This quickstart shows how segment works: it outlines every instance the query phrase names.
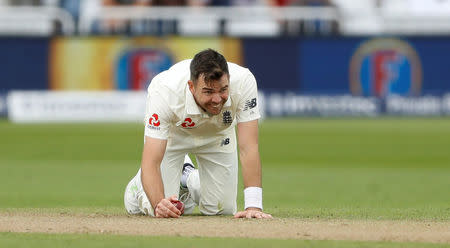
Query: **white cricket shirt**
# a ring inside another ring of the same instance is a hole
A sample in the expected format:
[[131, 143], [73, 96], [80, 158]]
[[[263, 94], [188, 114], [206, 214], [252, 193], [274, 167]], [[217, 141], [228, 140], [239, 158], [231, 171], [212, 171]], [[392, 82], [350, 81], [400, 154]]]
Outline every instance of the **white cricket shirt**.
[[229, 97], [219, 115], [209, 115], [197, 105], [192, 94], [189, 89], [188, 82], [190, 78], [190, 60], [184, 60], [174, 65], [169, 69], [157, 75], [152, 81], [148, 88], [147, 104], [145, 122], [145, 135], [149, 137], [168, 140], [167, 150], [190, 150], [197, 149], [201, 151], [218, 151], [229, 152], [236, 149], [236, 141], [234, 131], [236, 123], [250, 121], [260, 118], [258, 103], [257, 84], [254, 76], [248, 69], [233, 63], [228, 63], [230, 77], [229, 88]]

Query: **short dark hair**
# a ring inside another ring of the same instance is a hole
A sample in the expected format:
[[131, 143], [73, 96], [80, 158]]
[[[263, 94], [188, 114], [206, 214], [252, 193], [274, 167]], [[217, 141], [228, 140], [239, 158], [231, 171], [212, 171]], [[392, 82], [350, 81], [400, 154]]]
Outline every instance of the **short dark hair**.
[[212, 81], [218, 80], [225, 74], [229, 75], [228, 66], [227, 62], [223, 55], [212, 49], [206, 49], [196, 54], [190, 64], [190, 77], [193, 82], [196, 82], [200, 76], [203, 76], [206, 83]]

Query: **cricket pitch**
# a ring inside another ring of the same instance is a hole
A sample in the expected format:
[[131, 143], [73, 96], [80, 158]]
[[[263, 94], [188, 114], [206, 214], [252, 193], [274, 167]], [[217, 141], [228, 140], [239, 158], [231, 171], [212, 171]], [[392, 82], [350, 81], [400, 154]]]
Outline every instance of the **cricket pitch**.
[[91, 214], [54, 213], [6, 212], [0, 212], [0, 232], [39, 233], [79, 233], [160, 236], [209, 237], [269, 238], [274, 239], [336, 240], [419, 242], [436, 243], [450, 243], [450, 222], [420, 221], [363, 220], [333, 220], [286, 218], [276, 218], [268, 220], [248, 219], [235, 219], [230, 216], [211, 217], [207, 216], [184, 216], [178, 219], [159, 219], [142, 216]]

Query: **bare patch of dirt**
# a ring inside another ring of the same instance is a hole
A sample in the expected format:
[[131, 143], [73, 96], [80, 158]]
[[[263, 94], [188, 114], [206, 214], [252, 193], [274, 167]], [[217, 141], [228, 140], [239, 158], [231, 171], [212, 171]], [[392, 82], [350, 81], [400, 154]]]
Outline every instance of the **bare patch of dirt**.
[[99, 234], [100, 233], [130, 235], [168, 236], [205, 237], [273, 238], [278, 239], [338, 240], [383, 241], [450, 243], [450, 222], [404, 221], [340, 220], [310, 220], [291, 218], [277, 218], [270, 220], [257, 220], [235, 219], [228, 217], [184, 216], [178, 219], [159, 219], [142, 216], [87, 214], [71, 214], [15, 212], [0, 212], [0, 232], [81, 233]]

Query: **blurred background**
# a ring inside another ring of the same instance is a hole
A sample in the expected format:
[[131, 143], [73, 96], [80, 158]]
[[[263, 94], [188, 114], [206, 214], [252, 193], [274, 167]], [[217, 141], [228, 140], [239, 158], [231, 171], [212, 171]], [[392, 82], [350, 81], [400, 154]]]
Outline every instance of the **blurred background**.
[[[0, 209], [13, 208], [89, 208], [81, 212], [109, 212], [123, 214], [123, 189], [139, 168], [142, 148], [143, 122], [147, 85], [156, 74], [206, 48], [218, 49], [230, 61], [250, 68], [257, 80], [260, 92], [260, 107], [266, 118], [260, 126], [260, 150], [264, 168], [265, 210], [279, 217], [328, 218], [416, 219], [449, 220], [450, 148], [450, 0], [75, 0], [0, 0]], [[242, 208], [242, 190], [239, 190], [238, 203]]]
[[152, 78], [178, 61], [189, 58], [199, 51], [209, 47], [221, 51], [228, 60], [250, 68], [257, 78], [264, 116], [378, 116], [382, 115], [439, 116], [450, 115], [450, 72], [447, 61], [450, 55], [450, 0], [195, 0], [0, 0], [0, 116], [16, 122], [81, 121], [141, 121], [145, 104], [145, 89]]

